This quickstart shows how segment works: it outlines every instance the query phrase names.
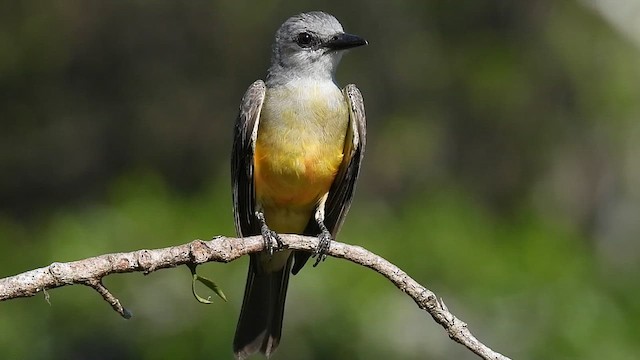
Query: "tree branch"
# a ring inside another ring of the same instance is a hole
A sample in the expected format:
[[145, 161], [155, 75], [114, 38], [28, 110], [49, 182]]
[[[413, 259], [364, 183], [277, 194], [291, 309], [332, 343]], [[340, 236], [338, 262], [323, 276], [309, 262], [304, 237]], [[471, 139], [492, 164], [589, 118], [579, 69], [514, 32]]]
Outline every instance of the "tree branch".
[[[195, 240], [187, 244], [152, 250], [142, 250], [126, 253], [113, 253], [66, 263], [55, 262], [48, 266], [0, 279], [0, 301], [35, 295], [39, 292], [58, 287], [75, 284], [82, 284], [94, 288], [122, 317], [129, 318], [130, 314], [102, 283], [102, 278], [113, 273], [143, 272], [147, 274], [156, 270], [188, 264], [200, 264], [208, 262], [229, 262], [248, 254], [264, 250], [264, 243], [261, 235], [243, 238], [217, 237], [210, 241]], [[463, 345], [483, 359], [500, 360], [510, 359], [492, 350], [475, 338], [467, 328], [467, 324], [455, 317], [435, 294], [418, 283], [393, 264], [361, 247], [333, 241], [328, 252], [329, 256], [345, 259], [373, 270], [387, 278], [399, 289], [411, 297], [420, 308], [427, 311], [437, 323], [445, 329], [450, 338]], [[296, 235], [281, 235], [283, 242], [291, 250], [314, 251], [318, 244], [318, 238]]]

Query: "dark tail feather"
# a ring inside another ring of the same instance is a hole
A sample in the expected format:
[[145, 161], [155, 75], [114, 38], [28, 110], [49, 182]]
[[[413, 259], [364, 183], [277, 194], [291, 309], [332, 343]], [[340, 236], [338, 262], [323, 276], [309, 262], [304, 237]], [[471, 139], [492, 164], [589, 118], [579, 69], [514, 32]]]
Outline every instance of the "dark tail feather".
[[260, 351], [268, 357], [274, 352], [278, 345], [281, 335], [284, 308], [291, 264], [293, 256], [291, 256], [281, 271], [267, 273], [261, 273], [258, 269], [258, 255], [251, 255], [249, 270], [242, 308], [235, 335], [233, 349], [237, 359], [244, 359], [255, 352]]

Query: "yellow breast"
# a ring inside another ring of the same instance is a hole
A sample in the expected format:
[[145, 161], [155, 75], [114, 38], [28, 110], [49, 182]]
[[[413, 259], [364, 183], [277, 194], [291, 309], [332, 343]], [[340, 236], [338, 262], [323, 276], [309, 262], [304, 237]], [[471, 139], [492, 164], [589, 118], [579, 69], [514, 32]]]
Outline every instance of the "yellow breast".
[[328, 84], [300, 83], [267, 90], [260, 118], [254, 158], [254, 175], [257, 201], [263, 207], [270, 226], [276, 231], [296, 232], [302, 230], [318, 200], [327, 193], [342, 162], [345, 137], [348, 121], [348, 111], [346, 102], [342, 93], [333, 83]]

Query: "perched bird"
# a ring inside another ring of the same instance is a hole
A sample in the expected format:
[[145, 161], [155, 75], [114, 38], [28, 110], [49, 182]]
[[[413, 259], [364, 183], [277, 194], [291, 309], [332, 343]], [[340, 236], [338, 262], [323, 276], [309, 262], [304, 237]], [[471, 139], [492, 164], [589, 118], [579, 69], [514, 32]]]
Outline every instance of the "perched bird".
[[363, 100], [359, 90], [352, 84], [340, 90], [334, 79], [336, 69], [345, 50], [368, 44], [363, 38], [346, 33], [336, 18], [324, 12], [309, 12], [296, 15], [285, 21], [276, 33], [266, 81], [257, 80], [248, 89], [243, 97], [235, 126], [231, 165], [235, 226], [239, 237], [262, 234], [267, 250], [251, 256], [243, 304], [236, 331], [233, 347], [236, 358], [243, 359], [258, 351], [269, 357], [276, 349], [280, 341], [285, 301], [290, 272], [296, 275], [312, 254], [283, 249], [278, 233], [290, 233], [319, 236], [315, 265], [325, 258], [331, 242], [338, 232], [350, 207], [365, 147], [366, 126]]

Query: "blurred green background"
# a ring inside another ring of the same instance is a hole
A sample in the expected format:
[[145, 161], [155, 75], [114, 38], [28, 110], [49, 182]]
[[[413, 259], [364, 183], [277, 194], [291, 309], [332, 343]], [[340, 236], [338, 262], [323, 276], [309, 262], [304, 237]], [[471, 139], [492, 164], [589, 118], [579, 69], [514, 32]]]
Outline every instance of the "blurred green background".
[[[515, 359], [637, 359], [640, 349], [640, 290], [638, 286], [640, 243], [640, 4], [633, 0], [535, 1], [328, 1], [324, 2], [240, 1], [64, 1], [4, 1], [0, 6], [0, 278], [59, 261], [69, 261], [106, 253], [167, 246], [234, 233], [230, 198], [229, 163], [232, 129], [241, 95], [251, 82], [265, 76], [274, 31], [291, 14], [320, 8], [337, 16], [347, 31], [364, 36], [371, 44], [346, 55], [336, 77], [341, 84], [356, 83], [364, 95], [368, 118], [368, 148], [354, 204], [338, 240], [363, 246], [395, 263], [442, 298], [485, 344]], [[3, 359], [228, 359], [244, 287], [247, 258], [228, 264], [207, 264], [198, 270], [221, 284], [230, 302], [204, 306], [192, 299], [188, 269], [109, 276], [105, 282], [135, 316], [123, 321], [92, 289], [76, 286], [49, 291], [50, 305], [42, 295], [0, 303], [0, 350]], [[448, 339], [442, 329], [392, 285], [373, 272], [334, 258], [316, 269], [308, 268], [291, 280], [282, 342], [275, 359], [476, 359], [470, 352]]]

